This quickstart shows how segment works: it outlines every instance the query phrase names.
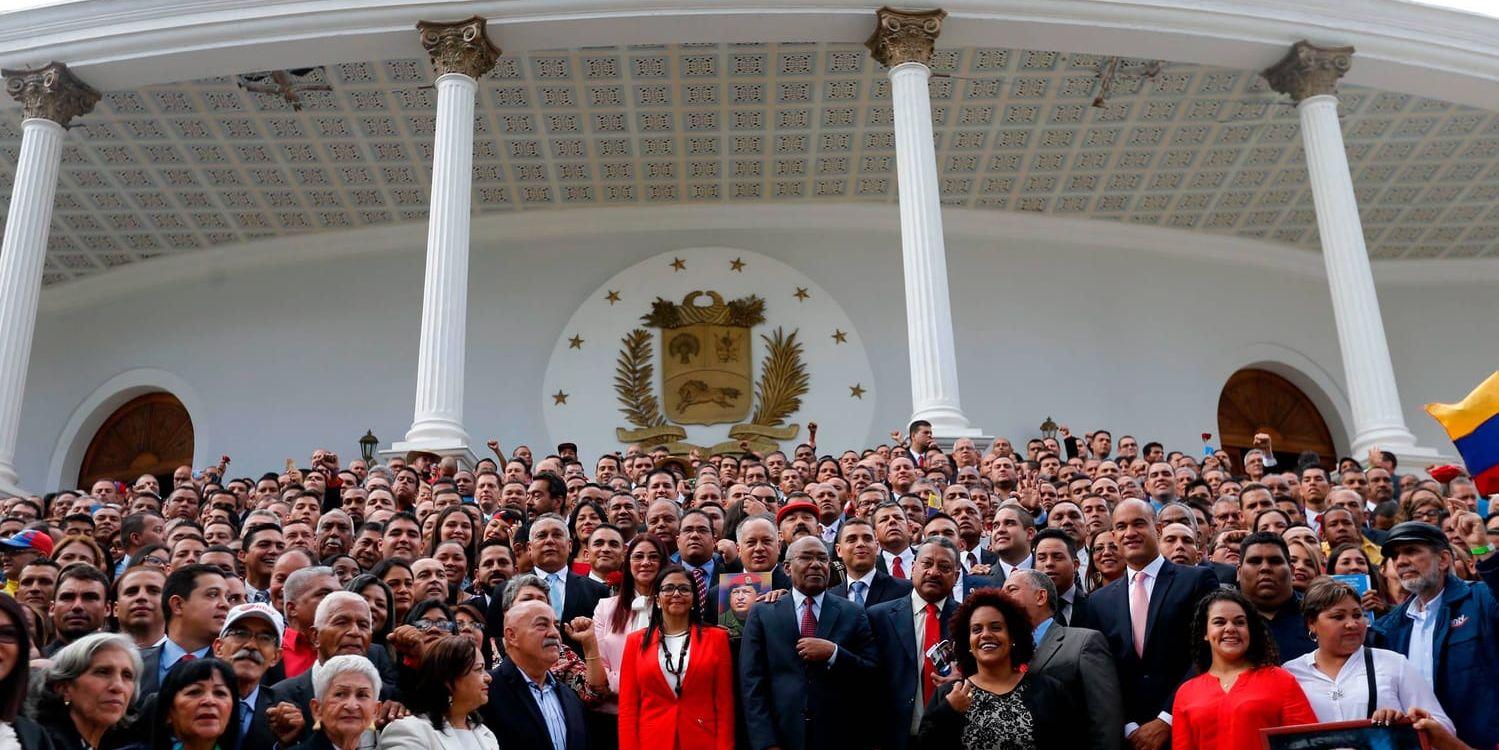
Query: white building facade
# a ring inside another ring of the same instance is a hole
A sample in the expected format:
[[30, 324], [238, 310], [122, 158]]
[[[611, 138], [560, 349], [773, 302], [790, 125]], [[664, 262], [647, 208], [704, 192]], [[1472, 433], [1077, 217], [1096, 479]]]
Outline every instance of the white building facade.
[[[748, 415], [701, 427], [676, 418], [691, 445], [712, 446], [759, 430], [790, 448], [817, 421], [821, 449], [869, 446], [918, 417], [944, 436], [1032, 436], [1045, 418], [1195, 450], [1203, 432], [1218, 434], [1224, 383], [1248, 367], [1285, 377], [1315, 406], [1339, 455], [1387, 448], [1415, 467], [1451, 451], [1420, 405], [1459, 397], [1496, 367], [1480, 336], [1498, 311], [1499, 263], [1499, 21], [1385, 0], [1302, 3], [1293, 13], [1273, 3], [1079, 2], [1064, 12], [990, 0], [890, 11], [859, 3], [479, 2], [452, 9], [429, 4], [168, 2], [121, 17], [110, 4], [82, 1], [7, 15], [0, 56], [16, 98], [0, 111], [0, 189], [7, 215], [0, 266], [0, 487], [38, 491], [74, 485], [86, 470], [96, 435], [119, 407], [146, 393], [170, 392], [190, 416], [195, 466], [228, 454], [245, 470], [266, 470], [323, 445], [348, 451], [368, 428], [391, 449], [479, 455], [486, 439], [540, 446], [576, 439], [589, 457], [635, 430], [614, 380], [621, 340], [658, 296], [675, 303], [694, 290], [765, 301], [746, 356], [761, 408], [771, 329], [798, 333], [806, 391], [778, 424]], [[665, 386], [654, 389], [668, 414], [696, 408]], [[649, 357], [665, 371], [665, 337]]]

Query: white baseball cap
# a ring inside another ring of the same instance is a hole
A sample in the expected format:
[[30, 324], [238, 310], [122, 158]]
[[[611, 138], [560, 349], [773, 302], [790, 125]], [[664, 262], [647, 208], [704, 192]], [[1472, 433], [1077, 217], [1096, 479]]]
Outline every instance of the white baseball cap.
[[239, 620], [249, 617], [257, 617], [270, 623], [275, 630], [278, 640], [284, 637], [284, 622], [281, 614], [268, 604], [262, 603], [247, 603], [235, 606], [227, 614], [220, 633], [220, 638]]

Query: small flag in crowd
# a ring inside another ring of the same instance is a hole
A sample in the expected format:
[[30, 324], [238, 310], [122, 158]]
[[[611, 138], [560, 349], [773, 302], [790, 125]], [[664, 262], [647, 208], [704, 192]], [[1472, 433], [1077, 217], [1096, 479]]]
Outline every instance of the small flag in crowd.
[[1499, 371], [1496, 371], [1460, 402], [1456, 404], [1431, 403], [1426, 405], [1427, 412], [1442, 425], [1462, 457], [1480, 495], [1488, 496], [1499, 493]]

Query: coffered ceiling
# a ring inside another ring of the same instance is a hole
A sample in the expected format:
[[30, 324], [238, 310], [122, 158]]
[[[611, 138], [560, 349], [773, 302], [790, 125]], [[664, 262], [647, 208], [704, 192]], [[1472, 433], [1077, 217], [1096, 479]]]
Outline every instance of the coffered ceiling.
[[[578, 49], [505, 57], [481, 83], [475, 117], [474, 206], [478, 213], [605, 205], [741, 202], [894, 201], [896, 176], [888, 82], [862, 46], [847, 44], [689, 44]], [[395, 59], [311, 69], [286, 80], [299, 88], [300, 112], [280, 95], [247, 91], [238, 78], [216, 78], [106, 94], [93, 113], [75, 122], [65, 153], [44, 283], [55, 284], [158, 256], [267, 238], [425, 220], [434, 124], [430, 67], [424, 59]], [[943, 203], [953, 206], [1074, 216], [1252, 237], [1316, 251], [1317, 234], [1294, 106], [1268, 90], [1255, 72], [1037, 50], [971, 48], [938, 50], [932, 96]], [[1494, 112], [1349, 85], [1341, 91], [1344, 133], [1370, 251], [1375, 258], [1471, 258], [1499, 252], [1499, 119]], [[8, 198], [20, 138], [15, 111], [0, 123], [0, 201]]]

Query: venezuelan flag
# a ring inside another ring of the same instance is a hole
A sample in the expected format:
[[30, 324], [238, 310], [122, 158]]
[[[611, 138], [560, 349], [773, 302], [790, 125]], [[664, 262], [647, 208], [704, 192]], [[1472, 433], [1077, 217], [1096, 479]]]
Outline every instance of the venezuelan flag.
[[1446, 430], [1462, 457], [1479, 493], [1485, 496], [1499, 494], [1499, 371], [1496, 371], [1458, 404], [1427, 403], [1426, 410]]

